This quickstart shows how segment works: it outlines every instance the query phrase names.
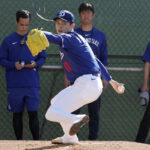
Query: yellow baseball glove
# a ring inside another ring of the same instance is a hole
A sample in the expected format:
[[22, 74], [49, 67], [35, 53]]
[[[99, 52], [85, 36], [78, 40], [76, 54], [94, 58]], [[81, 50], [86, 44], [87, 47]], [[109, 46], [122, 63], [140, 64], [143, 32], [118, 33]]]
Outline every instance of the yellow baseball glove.
[[26, 43], [33, 56], [35, 56], [39, 54], [40, 52], [44, 50], [48, 47], [49, 47], [49, 42], [44, 34], [41, 30], [36, 29], [32, 29], [27, 36], [27, 40]]

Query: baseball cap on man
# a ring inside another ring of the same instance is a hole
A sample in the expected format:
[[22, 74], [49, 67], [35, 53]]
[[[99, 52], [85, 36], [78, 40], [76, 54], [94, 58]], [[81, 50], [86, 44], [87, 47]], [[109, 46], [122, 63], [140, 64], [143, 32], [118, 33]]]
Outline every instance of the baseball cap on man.
[[55, 18], [52, 19], [55, 21], [58, 19], [61, 19], [65, 21], [72, 23], [70, 24], [74, 23], [75, 19], [74, 15], [69, 11], [65, 10], [62, 10], [57, 13]]

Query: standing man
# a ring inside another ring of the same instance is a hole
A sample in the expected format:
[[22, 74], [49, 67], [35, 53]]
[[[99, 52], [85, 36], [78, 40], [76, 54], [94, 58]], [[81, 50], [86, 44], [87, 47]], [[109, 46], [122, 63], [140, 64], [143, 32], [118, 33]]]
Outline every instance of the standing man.
[[[149, 103], [148, 103], [143, 117], [140, 123], [140, 124], [136, 138], [136, 140], [134, 141], [144, 143], [148, 134], [148, 133], [150, 126], [150, 100]], [[149, 95], [149, 83], [150, 67], [150, 44], [149, 42], [146, 50], [142, 58], [142, 59], [145, 63], [144, 69], [143, 82], [141, 90], [142, 93], [146, 93], [144, 94], [146, 97], [146, 98], [150, 97], [145, 95]]]
[[[96, 100], [100, 95], [103, 87], [102, 82], [100, 76], [102, 76], [106, 81], [110, 83], [115, 91], [120, 94], [124, 94], [124, 87], [123, 84], [117, 82], [111, 79], [111, 77], [103, 65], [95, 56], [86, 40], [80, 35], [73, 30], [75, 25], [74, 22], [74, 15], [70, 12], [66, 10], [61, 10], [63, 11], [59, 11], [54, 19], [56, 22], [56, 30], [58, 34], [54, 34], [50, 32], [44, 32], [49, 42], [51, 42], [60, 46], [60, 53], [62, 64], [68, 80], [72, 83], [72, 85], [64, 89], [57, 94], [51, 101], [51, 105], [48, 109], [45, 116], [47, 120], [60, 123], [61, 126], [64, 132], [64, 135], [53, 140], [52, 139], [52, 143], [68, 143], [75, 144], [79, 142], [77, 135], [80, 128], [87, 123], [89, 119], [86, 114], [80, 115], [72, 114], [72, 112], [87, 104], [92, 102]], [[40, 41], [32, 40], [34, 37], [42, 35], [42, 31], [33, 30], [29, 35], [31, 36], [31, 40], [30, 37], [27, 42], [31, 50], [30, 45], [35, 45], [37, 48], [36, 43], [38, 46], [41, 40], [43, 44], [43, 40], [44, 39], [38, 38]], [[120, 85], [123, 89], [123, 90], [119, 90]], [[41, 44], [39, 45], [45, 45]]]
[[[104, 66], [108, 66], [107, 59], [107, 44], [105, 34], [97, 29], [93, 27], [93, 26], [92, 22], [95, 15], [95, 9], [93, 4], [88, 2], [82, 2], [78, 9], [81, 21], [81, 27], [77, 28], [75, 31], [83, 36], [89, 44], [96, 57], [102, 62]], [[100, 108], [101, 98], [100, 96], [97, 100], [89, 104], [88, 105], [88, 110], [90, 119], [89, 124], [89, 134], [88, 139], [91, 140], [95, 140], [98, 138], [99, 124], [99, 118]], [[105, 79], [102, 79], [103, 85], [103, 90], [106, 90], [107, 86], [107, 83]], [[74, 112], [76, 114], [80, 113], [80, 109]]]
[[40, 99], [39, 88], [40, 87], [39, 80], [39, 75], [38, 70], [44, 63], [46, 58], [46, 54], [44, 50], [35, 57], [33, 57], [27, 46], [25, 42], [27, 39], [27, 31], [30, 23], [31, 17], [30, 12], [26, 10], [20, 10], [16, 12], [16, 19], [17, 31], [13, 33], [4, 39], [0, 47], [0, 63], [6, 70], [6, 78], [8, 97], [8, 110], [12, 112], [13, 112], [13, 126], [14, 130], [17, 140], [23, 140], [23, 117], [24, 105], [27, 109], [29, 118], [29, 127], [31, 131], [34, 140], [39, 140], [39, 127], [38, 114], [37, 112]]

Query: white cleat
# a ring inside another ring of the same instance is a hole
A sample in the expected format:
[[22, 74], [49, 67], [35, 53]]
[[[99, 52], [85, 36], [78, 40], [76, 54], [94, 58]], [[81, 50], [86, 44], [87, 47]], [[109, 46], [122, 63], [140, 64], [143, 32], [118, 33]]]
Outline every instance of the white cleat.
[[79, 142], [79, 141], [76, 135], [74, 136], [70, 136], [66, 138], [65, 136], [61, 137], [57, 137], [56, 139], [51, 140], [51, 143], [54, 144], [78, 144]]
[[[71, 128], [70, 127], [69, 135], [72, 136], [78, 133], [81, 127], [82, 127], [89, 122], [89, 117], [86, 115], [82, 115], [83, 117], [78, 121], [74, 123], [73, 124]], [[80, 114], [80, 116], [81, 116], [81, 115]]]
[[51, 143], [54, 144], [63, 144], [63, 140], [62, 137], [57, 137], [59, 138], [53, 139], [52, 138]]

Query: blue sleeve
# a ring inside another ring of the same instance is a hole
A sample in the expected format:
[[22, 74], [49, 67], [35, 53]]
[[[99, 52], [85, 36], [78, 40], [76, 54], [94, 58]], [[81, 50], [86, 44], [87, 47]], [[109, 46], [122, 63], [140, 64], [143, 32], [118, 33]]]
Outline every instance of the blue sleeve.
[[109, 73], [102, 63], [96, 58], [98, 63], [101, 70], [101, 77], [104, 78], [108, 83], [110, 81], [112, 77], [111, 77]]
[[15, 62], [11, 61], [8, 60], [8, 56], [9, 52], [8, 44], [7, 44], [6, 40], [4, 40], [1, 45], [0, 48], [0, 65], [1, 65], [7, 69], [11, 69], [15, 68]]
[[38, 68], [42, 66], [45, 62], [46, 58], [46, 51], [45, 50], [40, 53], [38, 55], [37, 59], [35, 60], [37, 64], [37, 66]]
[[148, 43], [147, 47], [142, 58], [143, 61], [146, 62], [150, 62], [150, 43]]
[[44, 33], [46, 36], [49, 42], [59, 45], [63, 48], [70, 48], [70, 44], [71, 46], [73, 42], [73, 37], [72, 39], [71, 35], [63, 33], [61, 34], [54, 34], [50, 32], [44, 31]]
[[62, 37], [60, 35], [51, 33], [52, 32], [43, 31], [49, 42], [59, 45], [62, 45]]
[[101, 62], [102, 62], [104, 66], [108, 66], [107, 57], [108, 57], [107, 46], [107, 41], [105, 35], [103, 35], [103, 37], [102, 46], [100, 51], [101, 53], [100, 54], [100, 58], [99, 58]]

